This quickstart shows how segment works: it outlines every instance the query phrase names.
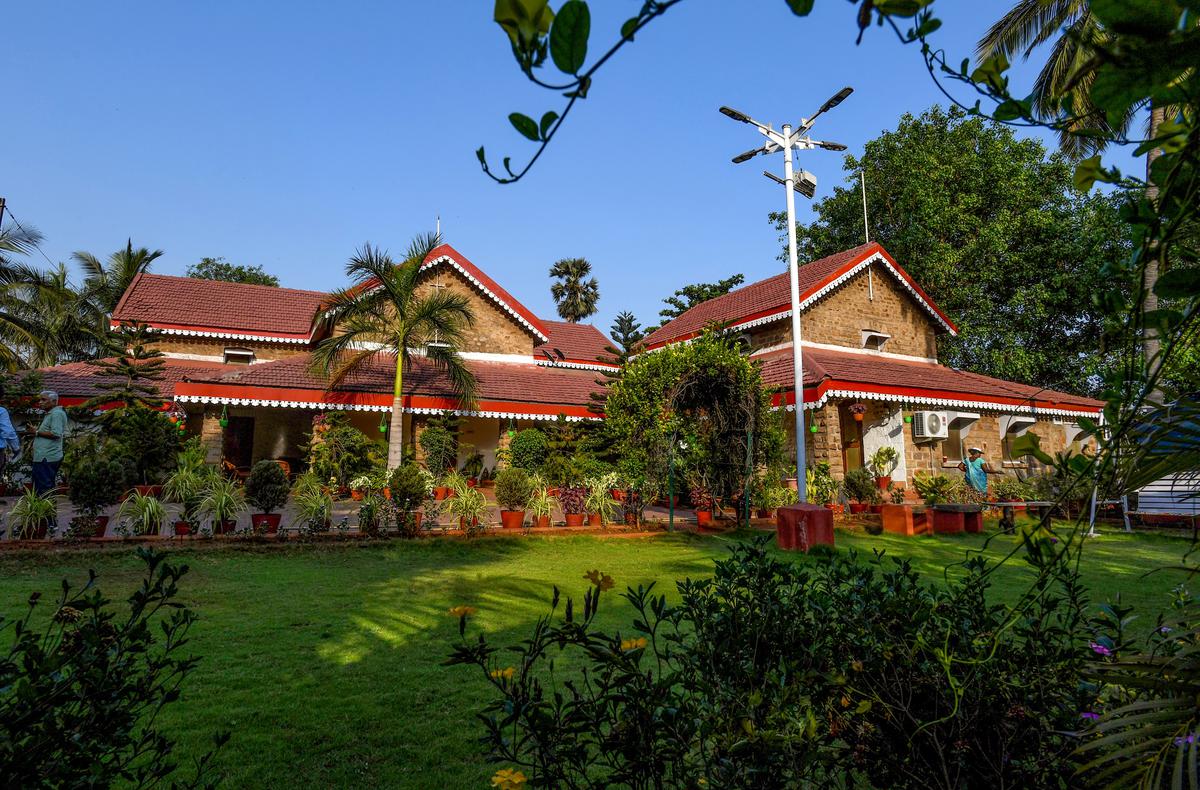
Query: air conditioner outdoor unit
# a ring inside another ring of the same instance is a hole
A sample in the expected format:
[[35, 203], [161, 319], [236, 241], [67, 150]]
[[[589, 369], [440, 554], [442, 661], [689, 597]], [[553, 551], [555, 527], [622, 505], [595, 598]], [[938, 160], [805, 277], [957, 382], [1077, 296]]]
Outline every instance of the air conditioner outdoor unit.
[[915, 439], [947, 439], [949, 418], [947, 412], [929, 411], [921, 411], [914, 414], [913, 423], [913, 435]]

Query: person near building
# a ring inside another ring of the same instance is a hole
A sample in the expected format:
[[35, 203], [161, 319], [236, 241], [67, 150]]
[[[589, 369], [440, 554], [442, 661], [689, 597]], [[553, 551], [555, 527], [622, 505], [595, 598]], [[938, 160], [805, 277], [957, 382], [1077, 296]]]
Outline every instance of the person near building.
[[[0, 479], [6, 476], [8, 463], [19, 455], [21, 447], [19, 437], [13, 426], [10, 415], [6, 407], [0, 405]], [[0, 383], [0, 402], [5, 398], [5, 391], [2, 383]]]
[[34, 491], [41, 496], [55, 488], [59, 468], [63, 458], [63, 446], [69, 420], [64, 409], [58, 403], [58, 396], [56, 392], [47, 390], [40, 394], [38, 405], [45, 413], [37, 430], [30, 429], [33, 439], [33, 457], [32, 472]]
[[958, 469], [963, 472], [967, 483], [972, 489], [980, 493], [987, 493], [987, 474], [998, 474], [983, 457], [983, 449], [971, 446], [968, 450], [968, 459], [959, 463]]

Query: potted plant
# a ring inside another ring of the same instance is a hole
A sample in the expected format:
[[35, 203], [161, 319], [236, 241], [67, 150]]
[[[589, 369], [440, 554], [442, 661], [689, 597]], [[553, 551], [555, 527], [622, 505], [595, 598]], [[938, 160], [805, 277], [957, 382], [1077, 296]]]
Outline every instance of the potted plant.
[[101, 538], [105, 535], [109, 519], [100, 512], [118, 503], [123, 489], [124, 468], [116, 459], [108, 455], [100, 455], [88, 460], [81, 459], [73, 468], [68, 479], [68, 495], [77, 513], [71, 524], [74, 535]]
[[244, 494], [234, 481], [222, 476], [213, 476], [197, 508], [199, 514], [208, 517], [212, 524], [214, 534], [226, 534], [234, 531], [238, 516], [247, 508]]
[[456, 466], [458, 450], [456, 437], [451, 431], [440, 425], [428, 425], [421, 432], [418, 442], [424, 454], [426, 468], [436, 476], [440, 476]]
[[865, 403], [857, 402], [852, 404], [848, 407], [848, 411], [852, 415], [854, 420], [858, 422], [863, 422], [867, 407]]
[[352, 501], [362, 501], [366, 492], [371, 486], [371, 479], [369, 475], [365, 474], [361, 474], [350, 480], [348, 484], [350, 489], [350, 493]]
[[449, 500], [446, 506], [447, 510], [451, 515], [459, 518], [460, 528], [469, 536], [475, 535], [482, 527], [480, 519], [487, 513], [488, 504], [484, 494], [476, 488], [468, 486]]
[[998, 478], [993, 485], [993, 493], [997, 502], [1023, 503], [1035, 499], [1035, 491], [1030, 484], [1013, 476], [1005, 475]]
[[559, 487], [557, 497], [561, 509], [564, 515], [566, 526], [571, 527], [583, 526], [587, 492], [583, 486], [574, 486], [564, 485]]
[[162, 502], [154, 496], [136, 491], [122, 502], [118, 511], [119, 531], [126, 536], [130, 535], [145, 536], [159, 534], [166, 519], [166, 510]]
[[928, 474], [915, 474], [913, 478], [914, 484], [926, 503], [931, 507], [933, 533], [960, 533], [964, 531], [977, 532], [982, 529], [980, 517], [983, 505], [973, 502], [976, 498], [962, 478]]
[[886, 491], [891, 484], [891, 475], [898, 465], [899, 457], [897, 449], [890, 445], [882, 445], [869, 458], [868, 465], [875, 478], [875, 482], [881, 491]]
[[849, 507], [852, 514], [860, 514], [867, 511], [869, 505], [880, 497], [879, 490], [867, 469], [862, 467], [847, 472], [842, 482], [842, 493], [850, 503]]
[[57, 498], [51, 491], [44, 495], [39, 495], [30, 489], [19, 497], [13, 505], [8, 515], [8, 521], [14, 531], [13, 538], [25, 540], [44, 540], [56, 519], [58, 502]]
[[711, 525], [713, 511], [715, 504], [715, 499], [703, 481], [697, 478], [689, 481], [689, 499], [696, 515], [698, 527], [703, 528]]
[[495, 491], [495, 498], [501, 510], [500, 514], [502, 527], [509, 529], [520, 529], [524, 523], [525, 509], [533, 493], [533, 483], [525, 470], [515, 467], [511, 467], [500, 471], [496, 478]]
[[617, 476], [616, 472], [609, 472], [596, 477], [585, 480], [586, 493], [585, 498], [585, 509], [589, 516], [589, 525], [596, 527], [614, 521], [621, 505], [612, 495], [612, 491], [616, 484]]
[[459, 470], [459, 474], [466, 479], [468, 487], [474, 488], [479, 484], [479, 480], [484, 468], [482, 454], [475, 449], [473, 445], [467, 444], [462, 444], [461, 448], [467, 460], [462, 465]]
[[815, 466], [811, 466], [806, 469], [806, 490], [808, 501], [825, 506], [836, 514], [842, 511], [841, 505], [834, 503], [839, 487], [838, 483], [833, 477], [830, 470], [830, 465], [826, 462], [818, 462]]
[[531, 480], [531, 493], [525, 508], [531, 517], [533, 526], [541, 528], [549, 528], [551, 521], [551, 516], [554, 497], [551, 494], [543, 479], [537, 475], [532, 475]]
[[162, 497], [165, 502], [181, 505], [182, 509], [179, 519], [174, 522], [173, 528], [176, 535], [183, 536], [190, 534], [199, 528], [198, 510], [202, 499], [208, 488], [212, 474], [203, 472], [204, 468], [181, 464], [170, 476], [162, 488]]
[[300, 531], [304, 534], [324, 533], [329, 531], [333, 505], [332, 497], [329, 491], [320, 485], [315, 479], [302, 476], [292, 488], [292, 497]]
[[432, 475], [414, 463], [404, 463], [392, 470], [387, 486], [391, 496], [391, 504], [396, 516], [396, 523], [401, 535], [414, 538], [420, 532], [423, 514], [418, 508], [430, 496], [432, 489]]
[[269, 534], [278, 533], [282, 515], [276, 511], [282, 508], [286, 503], [291, 488], [287, 475], [277, 462], [270, 460], [261, 460], [253, 466], [245, 484], [245, 499], [258, 511], [251, 514], [252, 529], [257, 532], [261, 530]]
[[480, 486], [485, 489], [495, 488], [497, 484], [497, 472], [495, 467], [484, 467], [480, 473]]

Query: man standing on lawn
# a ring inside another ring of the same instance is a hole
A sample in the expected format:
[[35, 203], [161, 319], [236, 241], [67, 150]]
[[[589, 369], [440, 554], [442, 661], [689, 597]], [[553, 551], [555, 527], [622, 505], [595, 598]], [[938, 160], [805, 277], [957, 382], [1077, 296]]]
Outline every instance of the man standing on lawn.
[[59, 468], [63, 459], [63, 442], [68, 425], [68, 418], [64, 409], [58, 405], [58, 396], [56, 392], [47, 390], [40, 393], [39, 407], [45, 411], [42, 421], [36, 431], [30, 430], [34, 438], [32, 472], [34, 492], [41, 496], [55, 488]]
[[969, 459], [960, 463], [958, 468], [964, 472], [966, 481], [971, 488], [980, 493], [987, 494], [987, 474], [997, 474], [983, 457], [983, 450], [977, 447], [969, 447], [968, 451]]

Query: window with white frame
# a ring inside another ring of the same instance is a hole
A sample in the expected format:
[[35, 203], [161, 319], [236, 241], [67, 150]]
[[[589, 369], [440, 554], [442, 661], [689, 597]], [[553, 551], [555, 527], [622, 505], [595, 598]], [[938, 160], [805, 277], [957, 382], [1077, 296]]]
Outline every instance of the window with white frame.
[[1008, 466], [1027, 466], [1031, 459], [1025, 456], [1013, 456], [1013, 445], [1016, 439], [1024, 434], [1037, 422], [1033, 416], [1013, 415], [1005, 415], [1000, 418], [1000, 423], [1002, 446], [1002, 462]]
[[870, 350], [881, 351], [891, 336], [881, 331], [872, 329], [862, 329], [862, 340], [863, 348]]
[[223, 360], [225, 364], [236, 364], [249, 365], [255, 361], [255, 354], [253, 350], [245, 348], [231, 348], [224, 348]]
[[947, 437], [943, 444], [944, 465], [956, 465], [967, 457], [968, 437], [972, 427], [980, 417], [978, 413], [960, 412], [948, 412]]

